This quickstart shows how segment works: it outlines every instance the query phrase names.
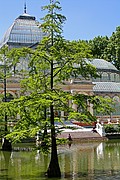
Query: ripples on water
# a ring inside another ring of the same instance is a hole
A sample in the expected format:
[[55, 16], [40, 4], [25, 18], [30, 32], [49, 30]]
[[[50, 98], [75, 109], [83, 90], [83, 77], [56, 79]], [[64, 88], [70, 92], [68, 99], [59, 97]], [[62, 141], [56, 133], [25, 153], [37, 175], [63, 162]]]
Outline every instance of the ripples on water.
[[[74, 143], [70, 146], [68, 145], [58, 146], [58, 152], [59, 162], [62, 174], [61, 180], [115, 180], [120, 179], [120, 141], [109, 141], [105, 142], [100, 142], [78, 143]], [[0, 180], [48, 180], [44, 175], [48, 167], [50, 160], [50, 155], [44, 155], [38, 151], [33, 149], [33, 144], [19, 144], [14, 147], [14, 151], [10, 152], [4, 152], [0, 151]], [[53, 180], [59, 180], [58, 179]]]

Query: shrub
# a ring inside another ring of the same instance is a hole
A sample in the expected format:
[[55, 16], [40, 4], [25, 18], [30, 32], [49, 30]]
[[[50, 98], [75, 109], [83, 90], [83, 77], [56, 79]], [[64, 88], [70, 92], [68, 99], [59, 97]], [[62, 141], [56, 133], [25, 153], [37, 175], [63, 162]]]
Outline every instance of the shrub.
[[110, 124], [106, 125], [105, 126], [105, 132], [108, 133], [113, 133], [118, 132], [118, 130], [114, 125]]

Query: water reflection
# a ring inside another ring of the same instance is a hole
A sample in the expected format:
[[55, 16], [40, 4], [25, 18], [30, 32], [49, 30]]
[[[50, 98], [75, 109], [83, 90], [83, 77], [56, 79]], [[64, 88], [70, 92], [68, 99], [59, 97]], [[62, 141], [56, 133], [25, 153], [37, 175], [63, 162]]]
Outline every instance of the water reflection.
[[[62, 152], [62, 161], [61, 159], [62, 165], [62, 172], [64, 172], [64, 177], [67, 178], [70, 174], [73, 180], [82, 177], [82, 178], [91, 177], [91, 173], [92, 175], [94, 172], [94, 162], [95, 148], [100, 144], [98, 143], [82, 143], [80, 144], [72, 144], [72, 146], [68, 149], [65, 147], [64, 146], [65, 150], [63, 154]], [[62, 150], [63, 152], [63, 147]]]
[[103, 143], [102, 142], [97, 146], [96, 151], [97, 155], [97, 159], [104, 158], [103, 151]]
[[[109, 141], [105, 142], [101, 142], [77, 143], [73, 143], [68, 145], [60, 146], [58, 148], [58, 154], [60, 166], [62, 174], [62, 180], [103, 180], [120, 179], [120, 141]], [[26, 148], [30, 151], [26, 151], [25, 150], [25, 146], [23, 149], [23, 144], [21, 144], [22, 147], [20, 151], [4, 152], [0, 151], [0, 180], [43, 180], [47, 179], [44, 175], [48, 167], [50, 159], [50, 155], [44, 155], [38, 150], [32, 150], [31, 152], [29, 147]]]
[[0, 160], [1, 162], [3, 158], [3, 162], [5, 163], [2, 163], [2, 167], [0, 169], [1, 173], [0, 176], [1, 174], [0, 179], [2, 178], [4, 180], [5, 179], [6, 180], [11, 179], [8, 174], [9, 164], [10, 159], [11, 155], [11, 152], [5, 152], [7, 151], [3, 152], [2, 153], [2, 157], [0, 155]]

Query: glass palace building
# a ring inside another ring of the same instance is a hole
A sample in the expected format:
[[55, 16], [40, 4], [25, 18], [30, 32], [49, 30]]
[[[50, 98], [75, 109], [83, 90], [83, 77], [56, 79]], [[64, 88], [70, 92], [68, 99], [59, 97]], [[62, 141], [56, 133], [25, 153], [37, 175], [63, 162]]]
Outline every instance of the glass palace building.
[[[72, 92], [77, 92], [91, 95], [96, 94], [94, 95], [99, 95], [105, 97], [110, 97], [114, 99], [116, 103], [115, 106], [116, 110], [113, 115], [120, 118], [120, 72], [115, 68], [116, 67], [109, 62], [108, 62], [102, 59], [92, 59], [94, 60], [90, 62], [97, 68], [98, 74], [99, 72], [100, 77], [96, 79], [92, 79], [88, 82], [84, 82], [79, 79], [78, 81], [72, 81], [72, 84], [71, 82], [66, 84], [65, 90], [69, 90]], [[17, 18], [15, 20], [11, 26], [8, 29], [5, 34], [0, 43], [0, 48], [7, 44], [11, 50], [11, 48], [30, 47], [36, 47], [37, 45], [45, 35], [42, 31], [41, 28], [41, 24], [37, 21], [35, 17], [30, 15], [26, 13], [26, 6], [24, 9], [24, 13]], [[14, 83], [15, 84], [8, 84], [9, 86], [7, 89], [7, 91], [14, 96], [16, 93], [18, 97], [19, 95], [20, 87]], [[0, 89], [0, 92], [2, 92], [2, 89]], [[15, 90], [16, 87], [16, 92]]]

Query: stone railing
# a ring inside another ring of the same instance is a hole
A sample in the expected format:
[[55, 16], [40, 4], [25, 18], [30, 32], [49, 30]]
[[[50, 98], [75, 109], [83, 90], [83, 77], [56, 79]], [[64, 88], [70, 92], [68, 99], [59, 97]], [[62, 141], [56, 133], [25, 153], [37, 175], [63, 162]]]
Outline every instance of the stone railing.
[[108, 117], [107, 121], [104, 121], [100, 122], [98, 118], [96, 125], [96, 130], [100, 135], [101, 136], [103, 137], [106, 136], [104, 125], [107, 124], [111, 124], [118, 125], [119, 124], [119, 120], [118, 119], [114, 120], [112, 120], [109, 118]]

